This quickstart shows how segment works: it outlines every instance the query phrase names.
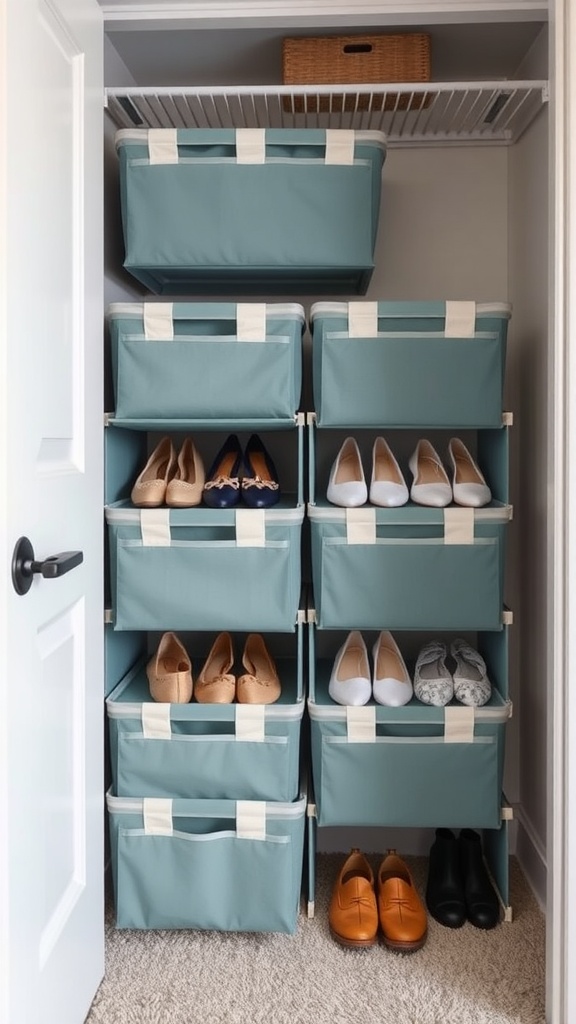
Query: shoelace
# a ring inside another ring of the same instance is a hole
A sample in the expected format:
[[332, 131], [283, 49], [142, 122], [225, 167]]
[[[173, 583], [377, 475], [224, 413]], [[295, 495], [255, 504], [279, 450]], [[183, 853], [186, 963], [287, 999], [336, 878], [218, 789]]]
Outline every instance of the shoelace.
[[239, 489], [240, 485], [239, 479], [236, 476], [235, 478], [222, 476], [219, 476], [211, 480], [206, 481], [205, 485], [205, 489], [220, 488], [220, 489], [226, 486], [232, 487], [234, 489]]
[[276, 482], [269, 479], [264, 480], [258, 475], [251, 478], [244, 477], [242, 481], [242, 487], [255, 487], [259, 489], [266, 488], [273, 490], [277, 490], [279, 486]]

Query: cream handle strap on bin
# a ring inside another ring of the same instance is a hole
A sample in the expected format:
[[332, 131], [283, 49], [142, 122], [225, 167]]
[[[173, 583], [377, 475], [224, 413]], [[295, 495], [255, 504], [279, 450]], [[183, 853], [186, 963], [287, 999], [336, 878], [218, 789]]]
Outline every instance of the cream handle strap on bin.
[[266, 801], [236, 801], [236, 831], [237, 837], [241, 839], [266, 840]]
[[376, 338], [378, 335], [378, 302], [371, 302], [354, 301], [348, 303], [348, 338]]
[[[174, 312], [173, 303], [155, 302], [144, 302], [143, 307], [143, 316], [144, 336], [146, 341], [174, 341]], [[266, 303], [237, 303], [236, 308], [237, 340], [245, 341], [266, 342]]]
[[237, 340], [243, 342], [266, 342], [266, 303], [238, 303], [236, 309], [236, 327]]
[[265, 705], [260, 705], [238, 704], [235, 708], [235, 734], [236, 740], [243, 742], [265, 742]]
[[350, 166], [354, 164], [355, 135], [355, 131], [351, 129], [326, 129], [325, 163], [333, 165], [345, 165]]
[[446, 338], [471, 338], [475, 337], [476, 303], [473, 301], [446, 301], [445, 325], [445, 329], [444, 333]]
[[475, 716], [473, 707], [444, 707], [444, 743], [472, 743], [474, 740], [474, 730]]
[[376, 511], [373, 507], [364, 506], [359, 508], [346, 508], [346, 541], [348, 545], [371, 545], [376, 543]]
[[376, 739], [376, 710], [375, 706], [363, 706], [346, 706], [347, 742], [354, 743], [374, 743]]
[[146, 341], [174, 341], [173, 303], [157, 303], [145, 302], [143, 305], [144, 336]]
[[236, 151], [236, 160], [238, 164], [264, 164], [266, 160], [266, 152], [265, 129], [255, 128], [257, 129], [236, 129], [235, 135]]
[[152, 509], [141, 510], [139, 515], [142, 544], [145, 547], [169, 547], [171, 543], [170, 520], [170, 509], [158, 508]]
[[[167, 547], [171, 545], [170, 509], [166, 508], [140, 510], [139, 514], [142, 543], [143, 547]], [[265, 510], [261, 509], [237, 509], [235, 513], [236, 543], [237, 547], [266, 547]]]
[[142, 801], [142, 810], [144, 825], [144, 831], [146, 835], [156, 835], [173, 836], [172, 799], [158, 798], [144, 798]]
[[265, 514], [265, 509], [237, 509], [235, 513], [236, 535], [236, 545], [239, 547], [266, 547]]
[[172, 736], [170, 713], [170, 709], [171, 705], [168, 703], [144, 702], [141, 707], [142, 732], [145, 739], [155, 739], [170, 740]]
[[444, 543], [447, 545], [474, 545], [474, 509], [461, 507], [459, 508], [444, 508]]
[[148, 145], [149, 161], [151, 165], [164, 164], [177, 164], [179, 159], [178, 152], [178, 140], [177, 129], [160, 129], [150, 128], [147, 137]]

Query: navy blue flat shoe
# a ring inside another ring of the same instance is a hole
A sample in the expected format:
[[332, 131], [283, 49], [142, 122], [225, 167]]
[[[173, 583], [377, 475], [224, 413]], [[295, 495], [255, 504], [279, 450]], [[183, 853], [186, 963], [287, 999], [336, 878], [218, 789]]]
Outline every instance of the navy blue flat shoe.
[[274, 463], [260, 438], [257, 434], [253, 434], [247, 443], [244, 455], [244, 466], [241, 487], [242, 498], [245, 504], [252, 508], [268, 508], [277, 504], [281, 496], [278, 476]]
[[230, 434], [218, 452], [207, 474], [203, 492], [203, 500], [206, 505], [213, 508], [228, 508], [236, 506], [240, 500], [240, 476], [243, 464], [243, 455], [239, 440], [236, 434]]

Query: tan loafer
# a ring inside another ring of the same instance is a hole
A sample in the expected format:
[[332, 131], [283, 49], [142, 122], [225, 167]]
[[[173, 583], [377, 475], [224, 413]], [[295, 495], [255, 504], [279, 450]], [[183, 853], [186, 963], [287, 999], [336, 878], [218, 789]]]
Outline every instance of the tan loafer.
[[147, 667], [147, 675], [153, 700], [164, 703], [189, 703], [193, 693], [193, 684], [191, 662], [186, 650], [176, 635], [171, 632], [166, 632], [162, 637], [156, 653], [149, 661]]
[[131, 500], [135, 506], [147, 508], [159, 507], [165, 503], [167, 486], [176, 469], [176, 454], [171, 439], [166, 436], [156, 446], [134, 484], [131, 493]]
[[392, 849], [383, 860], [379, 868], [377, 884], [378, 908], [381, 930], [384, 943], [392, 949], [407, 952], [416, 951], [424, 945], [427, 935], [427, 916], [425, 908], [414, 885], [410, 872], [406, 864]]
[[353, 849], [344, 864], [333, 888], [329, 910], [329, 926], [332, 937], [342, 945], [356, 947], [368, 947], [376, 944], [378, 929], [378, 913], [373, 873], [368, 861], [358, 849]]
[[281, 695], [281, 686], [275, 665], [260, 634], [250, 634], [246, 640], [242, 661], [244, 668], [248, 671], [237, 679], [236, 695], [238, 703], [259, 704], [267, 704], [275, 702]]
[[203, 703], [220, 703], [225, 704], [233, 702], [235, 696], [236, 684], [235, 676], [229, 671], [233, 664], [234, 658], [231, 634], [227, 632], [221, 632], [214, 642], [207, 658], [195, 683], [194, 694], [197, 701]]
[[203, 462], [191, 438], [186, 438], [183, 443], [178, 455], [176, 471], [173, 477], [168, 483], [166, 490], [166, 504], [171, 507], [193, 507], [199, 505], [202, 499], [202, 495], [205, 482], [205, 470]]

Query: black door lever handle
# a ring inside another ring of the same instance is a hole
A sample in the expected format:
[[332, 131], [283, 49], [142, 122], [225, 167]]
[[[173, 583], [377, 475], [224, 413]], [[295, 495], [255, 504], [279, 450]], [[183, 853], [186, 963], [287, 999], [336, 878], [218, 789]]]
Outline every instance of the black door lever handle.
[[21, 537], [15, 547], [12, 560], [12, 579], [15, 590], [20, 595], [26, 594], [32, 585], [33, 576], [40, 573], [44, 579], [51, 579], [61, 576], [70, 571], [83, 562], [83, 551], [72, 551], [64, 552], [48, 557], [42, 561], [36, 561], [33, 547], [28, 537]]

